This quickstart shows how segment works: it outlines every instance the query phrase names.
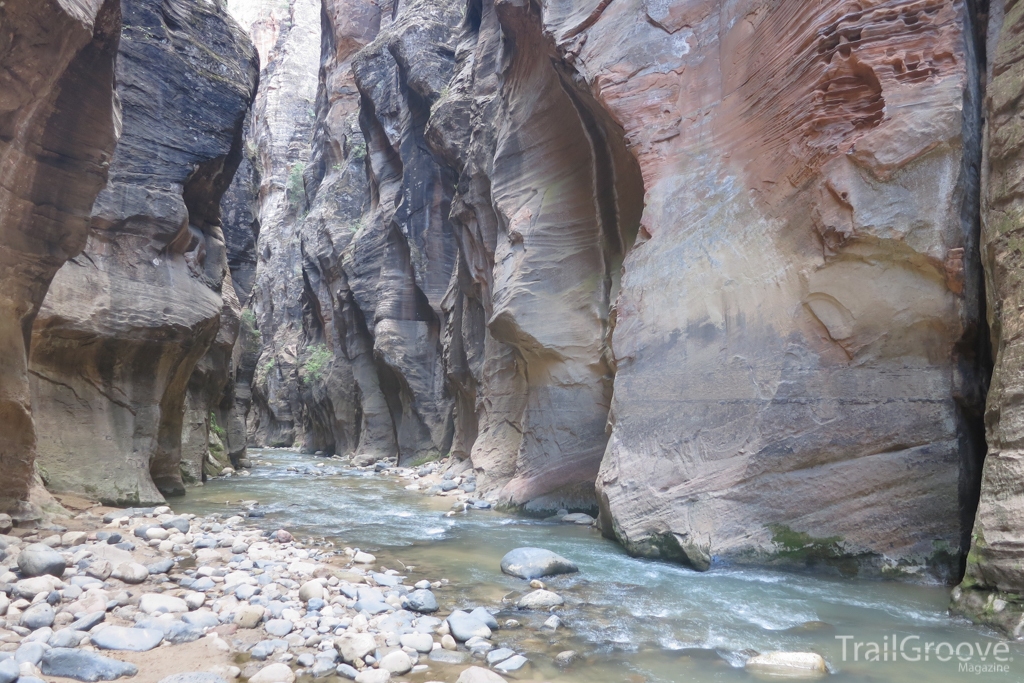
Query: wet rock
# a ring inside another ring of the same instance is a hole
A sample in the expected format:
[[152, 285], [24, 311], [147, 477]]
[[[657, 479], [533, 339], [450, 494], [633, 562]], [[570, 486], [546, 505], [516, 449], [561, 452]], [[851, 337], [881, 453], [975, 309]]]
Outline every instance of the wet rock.
[[376, 557], [372, 554], [361, 551], [355, 553], [353, 557], [353, 562], [360, 564], [371, 564], [376, 561]]
[[407, 597], [407, 604], [409, 609], [421, 613], [429, 613], [436, 612], [439, 608], [436, 598], [432, 591], [425, 589], [418, 589], [409, 593]]
[[556, 630], [562, 626], [562, 621], [557, 615], [553, 615], [543, 622], [542, 628], [548, 630]]
[[539, 548], [525, 547], [512, 550], [501, 559], [501, 569], [504, 573], [526, 579], [535, 579], [555, 575], [579, 572], [578, 567], [571, 561], [551, 551]]
[[444, 649], [434, 649], [427, 657], [432, 661], [444, 664], [455, 665], [464, 663], [468, 658], [468, 653], [459, 651]]
[[287, 664], [281, 663], [275, 663], [266, 666], [249, 678], [249, 683], [293, 683], [295, 680], [295, 674]]
[[455, 683], [505, 683], [505, 680], [499, 675], [487, 669], [480, 667], [473, 666], [463, 671]]
[[50, 575], [60, 578], [63, 574], [67, 565], [62, 555], [45, 544], [39, 543], [34, 543], [25, 547], [18, 556], [18, 568], [25, 577], [36, 577], [44, 575]]
[[478, 619], [463, 611], [455, 610], [446, 620], [451, 631], [451, 635], [458, 641], [463, 642], [475, 637], [490, 638], [492, 634], [491, 630], [488, 626]]
[[498, 648], [487, 653], [486, 658], [487, 663], [492, 666], [508, 659], [516, 654], [514, 651], [508, 648]]
[[105, 657], [95, 653], [81, 650], [58, 648], [52, 648], [44, 654], [40, 667], [43, 675], [63, 677], [91, 683], [102, 680], [113, 680], [125, 676], [135, 676], [139, 671], [135, 665]]
[[564, 604], [563, 598], [557, 594], [553, 592], [541, 589], [542, 590], [536, 590], [522, 597], [516, 605], [521, 609], [547, 609]]
[[381, 670], [385, 670], [394, 675], [401, 675], [406, 673], [412, 669], [413, 663], [408, 654], [402, 650], [394, 650], [383, 657], [380, 661], [378, 665]]
[[359, 672], [353, 667], [347, 664], [342, 663], [337, 666], [336, 671], [339, 676], [352, 680], [355, 679]]
[[774, 676], [806, 676], [810, 674], [824, 674], [828, 673], [825, 661], [819, 654], [808, 652], [772, 652], [751, 657], [746, 664], [746, 668], [752, 671], [770, 674]]
[[486, 625], [493, 630], [498, 630], [499, 624], [492, 614], [486, 609], [482, 607], [477, 607], [469, 613], [471, 617], [474, 617]]
[[457, 649], [457, 642], [449, 633], [445, 633], [447, 634], [442, 635], [440, 643], [443, 649], [453, 651]]
[[190, 531], [190, 522], [187, 517], [181, 516], [174, 517], [165, 521], [161, 524], [162, 528], [169, 530], [174, 529], [181, 533], [186, 534]]
[[284, 529], [280, 529], [272, 534], [271, 539], [279, 543], [288, 543], [293, 541], [293, 537], [291, 533]]
[[165, 636], [161, 630], [142, 628], [132, 628], [116, 626], [107, 626], [90, 634], [91, 642], [100, 649], [142, 652], [150, 650], [158, 646]]
[[51, 605], [45, 602], [33, 605], [26, 609], [21, 615], [20, 624], [24, 627], [33, 630], [54, 625], [55, 613]]
[[0, 513], [0, 534], [7, 534], [13, 527], [13, 521], [10, 515], [5, 513]]
[[527, 658], [521, 655], [515, 655], [499, 663], [494, 666], [495, 670], [503, 673], [507, 673], [519, 670], [528, 663]]
[[578, 651], [568, 650], [559, 653], [555, 658], [555, 663], [559, 666], [567, 666], [579, 660], [580, 658]]

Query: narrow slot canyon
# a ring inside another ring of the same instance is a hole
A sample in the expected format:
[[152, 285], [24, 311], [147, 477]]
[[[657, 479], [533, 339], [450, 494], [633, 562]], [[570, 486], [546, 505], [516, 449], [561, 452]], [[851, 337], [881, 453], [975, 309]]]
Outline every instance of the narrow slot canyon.
[[[1021, 255], [1021, 52], [1024, 5], [1016, 0], [542, 0], [6, 0], [0, 13], [0, 683], [85, 680], [140, 676], [151, 683], [288, 683], [316, 679], [420, 683], [749, 681], [767, 676], [950, 682], [989, 671], [1016, 681], [1024, 654], [1024, 477], [1019, 436]], [[890, 634], [972, 648], [970, 659], [915, 659], [894, 642], [878, 643]], [[557, 553], [535, 577], [508, 558], [538, 548]], [[147, 649], [103, 645], [145, 631], [163, 633]], [[848, 640], [877, 656], [848, 654]]]

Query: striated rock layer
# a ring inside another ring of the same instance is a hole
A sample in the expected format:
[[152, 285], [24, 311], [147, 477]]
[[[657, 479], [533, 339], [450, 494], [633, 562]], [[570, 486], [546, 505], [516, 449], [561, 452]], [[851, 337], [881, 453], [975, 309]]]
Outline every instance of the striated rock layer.
[[1024, 160], [1024, 121], [1020, 116], [1024, 87], [1021, 78], [1024, 68], [1024, 2], [991, 2], [988, 42], [988, 87], [986, 101], [986, 136], [982, 200], [982, 259], [985, 269], [989, 319], [995, 362], [985, 416], [988, 445], [981, 486], [981, 494], [964, 581], [953, 593], [953, 609], [980, 622], [999, 628], [1016, 639], [1024, 635], [1024, 541], [1024, 408], [1020, 399], [1024, 389], [1024, 344], [1020, 311], [1024, 298], [1024, 266], [1020, 243], [1024, 232], [1024, 203], [1020, 189]]
[[[125, 0], [122, 4], [125, 26], [117, 63], [118, 94], [123, 108], [121, 137], [110, 167], [110, 180], [94, 205], [86, 249], [58, 273], [34, 326], [33, 393], [40, 436], [38, 449], [41, 473], [51, 489], [80, 492], [113, 503], [147, 503], [183, 491], [180, 467], [183, 411], [192, 370], [214, 342], [230, 355], [230, 341], [218, 337], [224, 310], [237, 310], [238, 303], [229, 277], [219, 204], [241, 158], [242, 124], [256, 85], [257, 61], [250, 41], [222, 9], [182, 0]], [[232, 326], [225, 325], [221, 337], [233, 334]]]
[[[477, 472], [481, 493], [500, 503], [536, 509], [600, 507], [603, 529], [634, 553], [678, 559], [700, 569], [726, 562], [830, 567], [842, 571], [956, 577], [973, 521], [983, 450], [982, 417], [988, 361], [978, 246], [981, 88], [974, 8], [963, 0], [595, 2], [549, 3], [423, 0], [379, 7], [353, 0], [325, 0], [316, 126], [301, 181], [302, 209], [283, 214], [265, 201], [281, 191], [264, 177], [257, 306], [264, 350], [255, 381], [259, 418], [249, 426], [258, 442], [411, 462], [450, 452]], [[292, 107], [267, 104], [267, 122]], [[264, 215], [283, 217], [270, 237]]]
[[115, 143], [113, 73], [120, 29], [120, 6], [116, 0], [92, 0], [69, 3], [56, 0], [7, 0], [0, 8], [0, 93], [0, 254], [0, 511], [32, 515], [24, 505], [33, 481], [37, 433], [33, 423], [28, 366], [32, 326], [52, 278], [66, 260], [79, 254], [85, 245], [91, 205], [106, 181], [107, 168]]
[[835, 564], [843, 572], [861, 568], [955, 576], [960, 554], [966, 550], [982, 453], [978, 420], [985, 385], [979, 366], [980, 284], [976, 242], [979, 109], [978, 66], [968, 8], [965, 2], [749, 2], [615, 5], [589, 12], [545, 14], [546, 26], [614, 118], [621, 122], [643, 174], [646, 193], [640, 240], [626, 259], [612, 340], [617, 368], [610, 420], [612, 432], [597, 482], [605, 528], [635, 553], [677, 557], [699, 568], [719, 561]]

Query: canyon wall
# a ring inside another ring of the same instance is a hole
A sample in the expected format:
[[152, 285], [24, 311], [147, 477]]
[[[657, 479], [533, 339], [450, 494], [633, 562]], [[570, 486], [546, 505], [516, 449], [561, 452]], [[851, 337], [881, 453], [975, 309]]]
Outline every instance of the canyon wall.
[[118, 0], [93, 0], [71, 3], [54, 0], [9, 0], [0, 6], [0, 93], [0, 254], [0, 474], [0, 512], [12, 512], [16, 519], [39, 514], [27, 501], [33, 484], [38, 432], [33, 422], [29, 370], [32, 325], [57, 270], [85, 247], [91, 206], [106, 181], [108, 166], [115, 142], [114, 64], [121, 24]]
[[[301, 241], [302, 294], [277, 292], [262, 299], [300, 319], [288, 389], [267, 378], [267, 395], [289, 396], [291, 431], [263, 441], [372, 458], [394, 454], [404, 464], [450, 452], [477, 472], [482, 493], [500, 503], [540, 510], [600, 507], [603, 529], [634, 553], [676, 559], [702, 569], [717, 563], [815, 565], [841, 571], [955, 578], [968, 543], [984, 452], [982, 414], [987, 375], [987, 342], [977, 241], [981, 86], [973, 10], [964, 2], [718, 2], [542, 3], [424, 0], [381, 9], [379, 28], [346, 18], [374, 12], [355, 2], [326, 2], [317, 130], [303, 182], [311, 213], [295, 222]], [[354, 97], [349, 69], [359, 94], [359, 135], [351, 126]], [[350, 61], [338, 51], [368, 41]]]
[[1024, 170], [1024, 121], [1021, 116], [1024, 93], [1024, 3], [1014, 0], [991, 3], [988, 42], [988, 85], [985, 104], [986, 121], [982, 205], [981, 257], [985, 267], [988, 314], [995, 360], [985, 417], [989, 450], [984, 465], [980, 500], [964, 580], [953, 592], [953, 610], [1000, 629], [1016, 639], [1024, 635], [1024, 606], [1019, 595], [1024, 594], [1024, 407], [1021, 400], [1024, 389], [1024, 345], [1020, 312], [1024, 297], [1024, 263], [1021, 248], [1024, 231], [1024, 202], [1020, 188]]
[[39, 426], [38, 463], [44, 481], [54, 490], [79, 492], [109, 503], [153, 503], [183, 492], [181, 460], [185, 401], [193, 371], [212, 345], [220, 358], [210, 363], [224, 367], [238, 327], [238, 301], [229, 274], [226, 245], [220, 219], [220, 201], [242, 157], [242, 123], [255, 91], [258, 65], [254, 49], [242, 30], [218, 6], [177, 0], [123, 0], [124, 28], [117, 61], [117, 92], [122, 105], [120, 141], [110, 165], [109, 180], [94, 205], [85, 250], [57, 273], [34, 326], [31, 370], [36, 421]]

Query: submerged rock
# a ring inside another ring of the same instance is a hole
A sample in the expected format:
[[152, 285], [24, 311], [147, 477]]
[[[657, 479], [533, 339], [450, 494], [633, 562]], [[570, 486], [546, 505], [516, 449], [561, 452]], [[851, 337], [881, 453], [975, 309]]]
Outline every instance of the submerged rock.
[[516, 605], [521, 609], [546, 609], [564, 604], [563, 598], [554, 592], [541, 589], [532, 592], [522, 597]]

